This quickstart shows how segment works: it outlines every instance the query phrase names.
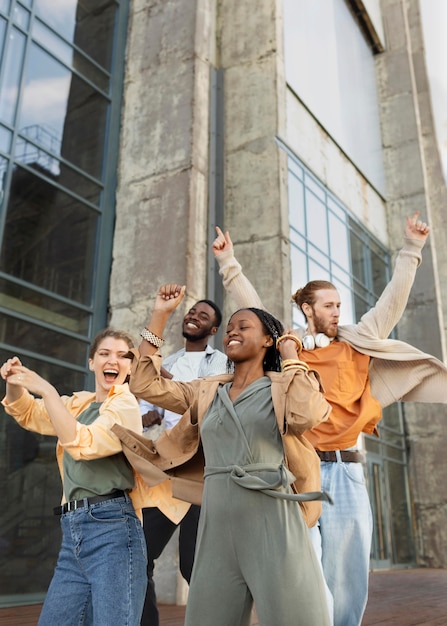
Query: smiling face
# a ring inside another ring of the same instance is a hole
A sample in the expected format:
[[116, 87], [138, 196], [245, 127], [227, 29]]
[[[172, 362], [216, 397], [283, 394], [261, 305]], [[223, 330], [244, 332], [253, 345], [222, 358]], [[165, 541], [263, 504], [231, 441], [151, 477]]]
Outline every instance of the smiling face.
[[223, 341], [224, 350], [229, 359], [236, 363], [251, 360], [259, 360], [263, 361], [267, 348], [273, 345], [273, 339], [266, 331], [259, 317], [254, 312], [244, 309], [233, 314], [229, 321]]
[[108, 336], [101, 340], [92, 358], [89, 359], [89, 364], [90, 370], [94, 372], [95, 377], [97, 402], [105, 399], [113, 385], [118, 384], [123, 384], [130, 373], [131, 369], [132, 360], [126, 356], [129, 351], [129, 346], [125, 340]]
[[309, 329], [312, 334], [323, 333], [331, 338], [336, 336], [338, 331], [338, 325], [340, 313], [340, 297], [336, 289], [322, 289], [315, 292], [315, 298], [313, 306], [307, 303], [302, 305], [302, 309], [307, 319]]
[[215, 311], [211, 306], [204, 302], [197, 302], [186, 314], [183, 321], [183, 337], [189, 341], [193, 342], [202, 340], [216, 333], [218, 328]]

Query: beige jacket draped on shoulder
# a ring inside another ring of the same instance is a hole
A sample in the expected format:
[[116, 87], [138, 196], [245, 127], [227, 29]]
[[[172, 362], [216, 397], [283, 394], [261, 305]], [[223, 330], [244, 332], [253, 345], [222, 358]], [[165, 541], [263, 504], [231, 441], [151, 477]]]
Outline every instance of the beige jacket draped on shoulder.
[[[154, 486], [170, 477], [174, 496], [195, 503], [200, 503], [203, 484], [204, 459], [200, 443], [200, 425], [217, 392], [218, 386], [232, 380], [232, 375], [228, 374], [202, 378], [188, 383], [169, 380], [160, 376], [161, 356], [159, 352], [151, 357], [147, 356], [140, 357], [136, 350], [130, 384], [131, 389], [136, 396], [183, 415], [181, 419], [173, 429], [166, 431], [154, 442], [117, 424], [111, 429], [121, 440], [124, 452], [131, 464], [149, 486]], [[294, 492], [301, 493], [321, 490], [320, 477], [320, 462], [313, 448], [302, 434], [328, 418], [331, 408], [323, 396], [318, 375], [314, 372], [305, 372], [300, 369], [293, 369], [283, 373], [273, 372], [266, 373], [272, 382], [272, 398], [277, 424], [283, 440], [286, 464], [296, 479], [293, 485]], [[306, 523], [310, 526], [314, 525], [321, 513], [321, 503], [317, 501], [300, 503]]]

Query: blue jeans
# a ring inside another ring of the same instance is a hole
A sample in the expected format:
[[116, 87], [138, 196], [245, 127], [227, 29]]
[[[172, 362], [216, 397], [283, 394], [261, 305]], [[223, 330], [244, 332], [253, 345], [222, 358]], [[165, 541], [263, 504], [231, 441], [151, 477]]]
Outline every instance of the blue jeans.
[[113, 624], [121, 626], [139, 626], [147, 585], [146, 570], [147, 563], [145, 539], [141, 523], [136, 515], [130, 498], [126, 495], [112, 500], [108, 500], [63, 514], [61, 518], [62, 544], [55, 570], [38, 623], [39, 626], [52, 626], [59, 624], [78, 626], [109, 626]]
[[322, 489], [332, 497], [334, 505], [323, 502], [323, 511], [319, 521], [320, 534], [311, 529], [311, 537], [317, 554], [321, 553], [324, 576], [333, 597], [334, 607], [334, 626], [360, 626], [367, 601], [372, 530], [372, 514], [363, 471], [362, 463], [325, 462], [321, 461]]

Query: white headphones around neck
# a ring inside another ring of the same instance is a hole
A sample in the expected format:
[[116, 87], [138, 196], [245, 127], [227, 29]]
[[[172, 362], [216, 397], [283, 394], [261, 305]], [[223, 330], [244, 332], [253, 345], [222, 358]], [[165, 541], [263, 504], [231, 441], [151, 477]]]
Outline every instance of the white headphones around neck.
[[332, 340], [324, 333], [319, 333], [314, 336], [310, 334], [304, 335], [302, 339], [303, 348], [306, 350], [314, 350], [316, 346], [321, 348], [329, 346]]

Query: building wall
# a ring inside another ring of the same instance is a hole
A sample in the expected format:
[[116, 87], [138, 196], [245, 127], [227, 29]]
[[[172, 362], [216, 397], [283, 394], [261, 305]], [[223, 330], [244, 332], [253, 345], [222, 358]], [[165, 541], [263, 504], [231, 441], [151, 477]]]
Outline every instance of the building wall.
[[[266, 306], [287, 324], [291, 321], [287, 186], [287, 157], [277, 140], [283, 140], [364, 225], [394, 253], [401, 247], [404, 217], [417, 209], [434, 226], [404, 319], [399, 325], [399, 337], [441, 358], [445, 356], [446, 305], [443, 299], [447, 278], [439, 269], [445, 266], [445, 190], [436, 149], [424, 63], [422, 39], [417, 0], [383, 0], [381, 5], [387, 49], [376, 57], [387, 190], [386, 199], [379, 194], [297, 97], [287, 89], [284, 73], [282, 0], [257, 0], [255, 12], [251, 3], [229, 0], [214, 3], [203, 0], [134, 0], [131, 7], [124, 93], [114, 253], [110, 287], [111, 324], [137, 331], [147, 320], [156, 290], [160, 283], [176, 281], [188, 285], [185, 306], [175, 314], [167, 332], [166, 354], [181, 345], [180, 322], [186, 307], [200, 297], [216, 297], [216, 293], [207, 293], [209, 246], [213, 238], [214, 214], [207, 201], [215, 180], [210, 152], [211, 68], [218, 68], [223, 73], [223, 91], [219, 95], [223, 109], [224, 142], [221, 161], [224, 211], [222, 227], [229, 229], [238, 256], [247, 275], [252, 278]], [[447, 412], [444, 406], [407, 405], [405, 412], [408, 430], [412, 495], [414, 501], [418, 562], [424, 565], [447, 567], [446, 506], [439, 486], [445, 482], [447, 470], [442, 452], [447, 440], [441, 429]], [[168, 577], [156, 585], [160, 600], [172, 601], [172, 589], [176, 587], [175, 548], [156, 565]], [[225, 300], [224, 321], [234, 305]]]
[[[387, 212], [390, 250], [398, 250], [401, 238], [401, 223], [404, 215], [420, 210], [422, 218], [431, 224], [432, 229], [406, 312], [399, 326], [399, 337], [445, 361], [446, 315], [446, 274], [443, 270], [446, 266], [446, 193], [435, 136], [425, 64], [419, 5], [418, 0], [382, 0], [382, 10], [387, 41], [386, 51], [377, 57], [378, 75], [382, 113], [382, 131], [387, 177]], [[445, 424], [447, 410], [444, 405], [407, 404], [405, 408], [410, 464], [410, 475], [416, 523], [417, 551], [418, 562], [426, 566], [446, 567], [447, 529], [446, 525], [447, 507], [445, 497], [439, 487], [447, 477], [447, 466], [442, 453], [447, 443]]]

